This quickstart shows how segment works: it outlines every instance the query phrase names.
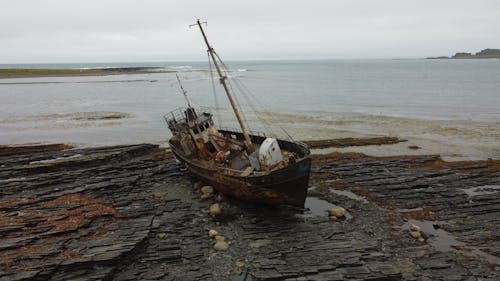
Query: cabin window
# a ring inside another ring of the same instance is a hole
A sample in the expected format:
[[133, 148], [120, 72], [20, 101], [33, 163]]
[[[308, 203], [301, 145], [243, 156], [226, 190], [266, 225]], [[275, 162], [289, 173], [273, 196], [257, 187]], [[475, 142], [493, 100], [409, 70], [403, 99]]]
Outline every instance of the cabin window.
[[194, 134], [198, 134], [199, 132], [197, 128], [196, 127], [192, 129], [192, 130]]
[[203, 132], [205, 129], [202, 124], [201, 126], [200, 124], [199, 128], [200, 132]]
[[207, 130], [209, 127], [210, 127], [208, 123], [204, 123], [206, 124], [204, 125]]
[[216, 148], [214, 146], [211, 142], [209, 142], [205, 144], [206, 149], [211, 153], [215, 153], [216, 152]]

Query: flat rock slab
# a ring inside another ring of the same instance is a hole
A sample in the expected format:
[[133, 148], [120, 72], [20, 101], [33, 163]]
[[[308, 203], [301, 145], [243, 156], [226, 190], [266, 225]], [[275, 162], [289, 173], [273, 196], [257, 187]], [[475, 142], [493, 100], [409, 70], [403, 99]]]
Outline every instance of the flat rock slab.
[[[169, 152], [149, 144], [65, 150], [39, 149], [21, 154], [0, 156], [0, 280], [244, 280], [286, 280], [441, 280], [499, 279], [495, 257], [499, 256], [498, 229], [500, 195], [490, 188], [487, 196], [479, 194], [471, 198], [460, 189], [478, 186], [497, 186], [500, 181], [496, 162], [466, 163], [451, 167], [435, 156], [382, 158], [337, 154], [315, 157], [310, 194], [346, 208], [353, 219], [332, 221], [326, 216], [302, 216], [301, 210], [285, 207], [266, 207], [235, 201], [227, 198], [222, 201], [222, 215], [214, 218], [207, 211], [215, 199], [201, 200], [201, 195], [193, 186], [193, 180], [181, 171]], [[437, 229], [425, 242], [414, 241], [404, 225], [414, 221], [431, 221], [453, 238], [457, 245], [443, 251], [433, 245], [431, 236], [441, 234]], [[227, 251], [214, 251], [215, 240], [207, 235], [210, 229], [216, 229], [229, 245]], [[341, 191], [350, 193], [330, 192], [333, 188]]]

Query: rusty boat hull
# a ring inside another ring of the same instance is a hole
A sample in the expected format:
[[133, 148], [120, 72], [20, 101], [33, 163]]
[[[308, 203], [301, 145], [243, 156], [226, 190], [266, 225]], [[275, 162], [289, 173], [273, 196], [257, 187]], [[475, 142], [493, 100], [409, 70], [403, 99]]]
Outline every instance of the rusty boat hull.
[[[311, 162], [309, 155], [309, 149], [305, 144], [277, 139], [280, 147], [296, 153], [300, 156], [295, 163], [291, 164], [284, 168], [262, 175], [241, 176], [227, 171], [227, 170], [204, 166], [192, 160], [184, 155], [182, 150], [170, 143], [171, 149], [178, 161], [184, 164], [187, 169], [193, 176], [206, 183], [210, 184], [219, 192], [223, 194], [240, 200], [262, 204], [277, 205], [290, 205], [303, 208], [307, 193]], [[221, 133], [226, 133], [235, 135], [239, 138], [243, 138], [242, 132], [220, 130]], [[258, 143], [262, 142], [265, 138], [264, 136], [255, 135], [251, 135], [252, 141]]]

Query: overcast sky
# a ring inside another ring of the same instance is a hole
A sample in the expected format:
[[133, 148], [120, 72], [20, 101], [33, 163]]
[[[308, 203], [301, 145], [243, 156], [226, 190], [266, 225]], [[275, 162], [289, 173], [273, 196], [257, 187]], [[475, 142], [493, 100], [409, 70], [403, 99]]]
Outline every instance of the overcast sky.
[[0, 0], [0, 63], [63, 62], [167, 61], [206, 60], [206, 52], [199, 31], [195, 28], [187, 28], [198, 18], [208, 21], [207, 32], [212, 45], [225, 60], [254, 59], [310, 59], [333, 58], [410, 58], [453, 54], [458, 51], [476, 52], [484, 48], [500, 48], [500, 0], [465, 1], [459, 0], [421, 0], [417, 1], [395, 0], [312, 0], [295, 1], [291, 0], [141, 0]]

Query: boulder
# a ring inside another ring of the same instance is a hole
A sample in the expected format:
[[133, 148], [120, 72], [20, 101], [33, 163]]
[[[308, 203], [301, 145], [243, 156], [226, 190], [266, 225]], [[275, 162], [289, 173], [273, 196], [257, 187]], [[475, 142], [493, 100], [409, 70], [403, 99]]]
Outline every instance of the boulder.
[[201, 189], [202, 194], [205, 195], [212, 195], [214, 191], [213, 187], [211, 186], [203, 186]]
[[210, 229], [208, 233], [210, 238], [211, 236], [212, 238], [218, 235], [218, 232], [215, 230], [211, 229], [211, 231]]
[[417, 239], [422, 238], [421, 232], [419, 231], [410, 231], [410, 234], [413, 238], [419, 240]]
[[222, 212], [222, 210], [220, 204], [216, 203], [211, 205], [209, 211], [211, 213], [209, 214], [213, 216], [217, 216], [221, 214]]
[[330, 216], [334, 216], [338, 218], [344, 217], [346, 213], [346, 210], [342, 207], [336, 207], [329, 210], [328, 211], [328, 212]]
[[225, 239], [225, 237], [220, 235], [217, 235], [214, 237], [216, 241], [224, 241]]
[[222, 241], [218, 241], [214, 244], [213, 248], [217, 251], [226, 251], [229, 247], [229, 246], [226, 242], [221, 240]]
[[422, 229], [418, 226], [414, 224], [411, 224], [410, 226], [410, 230], [412, 231], [416, 231], [420, 232], [421, 230]]

